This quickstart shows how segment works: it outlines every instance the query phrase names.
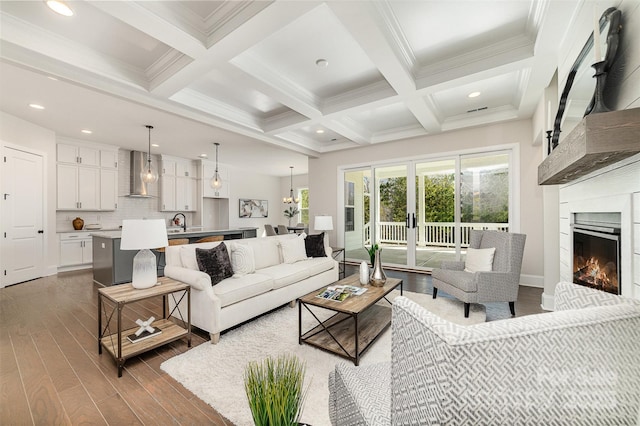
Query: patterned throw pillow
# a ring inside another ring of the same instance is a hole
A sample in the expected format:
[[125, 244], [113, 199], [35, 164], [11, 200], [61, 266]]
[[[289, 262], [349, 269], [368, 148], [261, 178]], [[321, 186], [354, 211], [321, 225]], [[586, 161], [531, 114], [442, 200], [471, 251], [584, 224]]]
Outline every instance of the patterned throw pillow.
[[196, 257], [199, 270], [208, 274], [211, 278], [212, 286], [227, 278], [231, 277], [233, 274], [231, 263], [226, 245], [223, 243], [211, 249], [204, 249], [196, 248]]
[[231, 260], [234, 278], [237, 278], [255, 272], [255, 266], [253, 250], [249, 245], [243, 244], [235, 244], [235, 248], [231, 251]]
[[324, 231], [323, 233], [311, 235], [307, 235], [305, 239], [305, 246], [307, 257], [326, 257], [326, 254], [324, 244]]

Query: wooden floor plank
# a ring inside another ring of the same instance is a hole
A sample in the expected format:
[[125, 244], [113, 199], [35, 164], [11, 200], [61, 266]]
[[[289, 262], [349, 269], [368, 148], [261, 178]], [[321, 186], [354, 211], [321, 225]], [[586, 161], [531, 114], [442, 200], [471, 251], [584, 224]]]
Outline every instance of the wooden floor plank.
[[143, 425], [143, 424], [125, 400], [124, 397], [119, 394], [116, 394], [97, 403], [99, 410], [107, 420], [107, 424], [116, 426], [121, 425]]
[[96, 425], [103, 424], [107, 424], [100, 411], [82, 385], [78, 384], [77, 386], [65, 389], [59, 393], [61, 401], [70, 420], [72, 425], [87, 424]]
[[17, 362], [34, 423], [39, 424], [70, 424], [70, 421], [66, 414], [57, 392], [32, 339], [30, 335], [26, 334], [16, 334], [10, 336], [15, 351], [18, 355]]
[[44, 363], [48, 373], [57, 391], [61, 392], [67, 389], [79, 386], [80, 382], [68, 361], [55, 341], [50, 333], [48, 329], [43, 329], [34, 333], [32, 337]]

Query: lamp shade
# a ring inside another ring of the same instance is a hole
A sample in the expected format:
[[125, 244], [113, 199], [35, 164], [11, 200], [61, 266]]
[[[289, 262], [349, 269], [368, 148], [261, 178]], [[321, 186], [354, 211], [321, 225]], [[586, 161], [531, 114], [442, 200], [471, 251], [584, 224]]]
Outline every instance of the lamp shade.
[[140, 220], [123, 220], [122, 225], [121, 243], [120, 248], [124, 250], [134, 250], [159, 248], [168, 246], [168, 241], [165, 221], [162, 219]]
[[332, 216], [324, 215], [320, 216], [315, 216], [314, 227], [315, 230], [324, 231], [333, 230], [333, 225]]

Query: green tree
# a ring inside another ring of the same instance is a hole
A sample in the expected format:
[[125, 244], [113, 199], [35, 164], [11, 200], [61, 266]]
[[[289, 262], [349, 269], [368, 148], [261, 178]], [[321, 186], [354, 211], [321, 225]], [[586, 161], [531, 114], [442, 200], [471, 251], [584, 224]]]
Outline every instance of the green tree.
[[406, 181], [406, 177], [397, 177], [393, 178], [380, 179], [380, 219], [384, 222], [404, 222], [406, 217], [406, 192], [407, 188]]
[[453, 174], [442, 175], [424, 176], [424, 191], [425, 197], [424, 201], [425, 211], [425, 222], [453, 222], [455, 217], [455, 200], [454, 195], [455, 191], [454, 178]]

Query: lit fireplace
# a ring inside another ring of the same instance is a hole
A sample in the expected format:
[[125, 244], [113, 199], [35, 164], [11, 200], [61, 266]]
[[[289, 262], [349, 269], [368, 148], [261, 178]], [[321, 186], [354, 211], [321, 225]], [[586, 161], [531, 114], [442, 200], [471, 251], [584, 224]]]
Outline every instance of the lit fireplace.
[[615, 227], [599, 226], [584, 224], [574, 224], [573, 229], [573, 283], [615, 294], [620, 294], [620, 229]]

